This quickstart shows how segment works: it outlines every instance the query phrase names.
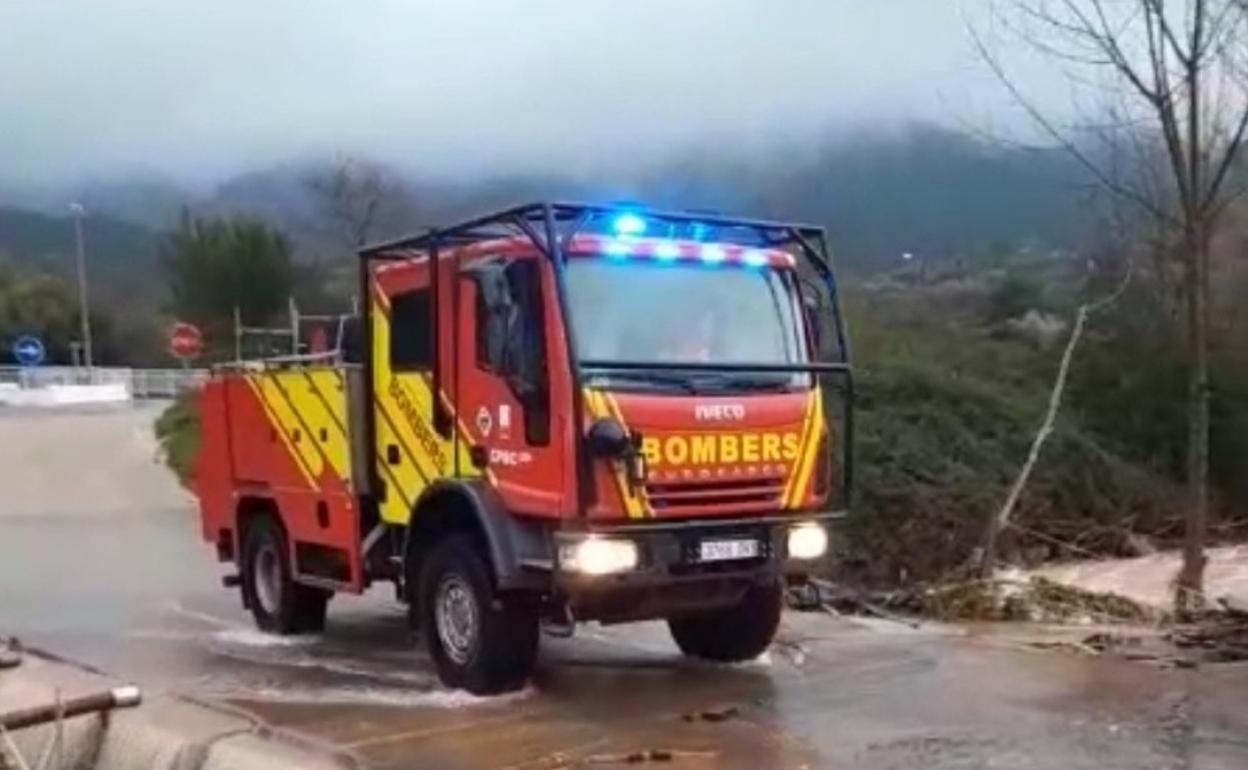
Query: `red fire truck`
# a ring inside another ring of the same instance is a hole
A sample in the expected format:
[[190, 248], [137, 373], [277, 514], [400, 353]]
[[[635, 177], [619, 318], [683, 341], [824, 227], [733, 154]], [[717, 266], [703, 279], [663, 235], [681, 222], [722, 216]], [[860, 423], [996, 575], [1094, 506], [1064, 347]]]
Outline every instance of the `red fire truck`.
[[766, 650], [779, 624], [785, 585], [805, 579], [826, 556], [829, 523], [844, 514], [851, 472], [852, 374], [824, 230], [808, 225], [601, 205], [538, 202], [360, 250], [358, 277], [362, 310], [330, 350], [220, 366], [201, 392], [202, 440], [196, 475], [204, 536], [238, 573], [227, 576], [262, 630], [283, 634], [319, 631], [334, 592], [360, 593], [379, 579], [394, 583], [446, 684], [484, 694], [519, 687], [532, 669], [542, 625], [570, 633], [576, 622], [664, 619], [685, 654], [721, 661], [749, 660]]

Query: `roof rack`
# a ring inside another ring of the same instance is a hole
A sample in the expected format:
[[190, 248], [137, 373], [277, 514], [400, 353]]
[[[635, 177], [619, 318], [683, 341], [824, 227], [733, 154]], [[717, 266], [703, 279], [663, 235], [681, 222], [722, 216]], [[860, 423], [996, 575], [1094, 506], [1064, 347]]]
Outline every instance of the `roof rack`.
[[453, 246], [524, 235], [546, 250], [544, 231], [548, 229], [561, 242], [565, 243], [576, 233], [592, 227], [596, 221], [626, 213], [638, 216], [650, 222], [665, 223], [674, 226], [703, 226], [713, 233], [704, 239], [717, 242], [776, 248], [793, 245], [814, 246], [817, 240], [820, 252], [824, 249], [825, 228], [808, 224], [728, 216], [716, 213], [662, 210], [628, 204], [617, 205], [567, 202], [539, 202], [520, 205], [454, 224], [363, 247], [358, 251], [359, 257], [372, 259], [403, 258], [391, 252], [429, 249], [434, 246]]

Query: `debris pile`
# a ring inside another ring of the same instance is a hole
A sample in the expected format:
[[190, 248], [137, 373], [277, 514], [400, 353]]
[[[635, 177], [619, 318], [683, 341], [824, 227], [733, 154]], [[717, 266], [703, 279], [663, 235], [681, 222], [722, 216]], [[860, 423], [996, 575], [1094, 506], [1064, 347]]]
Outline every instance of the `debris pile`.
[[1248, 660], [1248, 612], [1223, 602], [1223, 610], [1207, 612], [1195, 622], [1176, 627], [1166, 637], [1175, 647], [1187, 653], [1189, 658], [1207, 663], [1234, 662]]
[[973, 580], [918, 590], [908, 599], [913, 609], [924, 615], [942, 620], [1019, 621], [1058, 623], [1156, 624], [1166, 620], [1165, 614], [1115, 594], [1088, 591], [1060, 584], [1046, 578], [1034, 576], [1024, 580], [1008, 576], [989, 579]]

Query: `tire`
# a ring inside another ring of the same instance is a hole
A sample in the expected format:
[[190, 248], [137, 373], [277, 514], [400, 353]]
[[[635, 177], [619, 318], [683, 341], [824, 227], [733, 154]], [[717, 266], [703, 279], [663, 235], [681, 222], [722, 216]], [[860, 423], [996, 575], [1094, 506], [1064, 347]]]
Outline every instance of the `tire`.
[[752, 660], [762, 654], [770, 645], [778, 629], [783, 605], [783, 587], [778, 581], [762, 585], [751, 585], [736, 604], [718, 610], [669, 618], [668, 623], [671, 634], [678, 647], [687, 656], [720, 662], [739, 662]]
[[474, 694], [487, 695], [518, 689], [526, 683], [535, 664], [539, 634], [538, 614], [535, 608], [519, 601], [500, 598], [495, 592], [487, 566], [471, 536], [453, 535], [437, 543], [425, 559], [420, 574], [418, 595], [420, 620], [426, 642], [440, 679], [446, 686], [464, 689]]
[[322, 632], [325, 625], [327, 605], [331, 594], [327, 591], [299, 584], [293, 580], [288, 548], [284, 531], [272, 516], [266, 515], [251, 522], [245, 530], [241, 564], [241, 585], [245, 604], [251, 611], [257, 627], [266, 632], [284, 635]]

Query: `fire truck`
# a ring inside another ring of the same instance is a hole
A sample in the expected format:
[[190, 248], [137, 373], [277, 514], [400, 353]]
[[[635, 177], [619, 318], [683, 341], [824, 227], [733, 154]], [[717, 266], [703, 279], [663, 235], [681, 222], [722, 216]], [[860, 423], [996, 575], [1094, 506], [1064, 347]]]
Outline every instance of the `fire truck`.
[[686, 655], [723, 662], [747, 661], [766, 651], [779, 625], [786, 587], [804, 581], [826, 559], [832, 523], [846, 513], [851, 470], [853, 372], [824, 230], [810, 225], [618, 206], [551, 202], [523, 205], [358, 251], [359, 310], [328, 350], [305, 352], [296, 341], [289, 354], [217, 366], [200, 395], [202, 437], [195, 476], [204, 536], [234, 569], [222, 582], [237, 587], [260, 629], [279, 634], [318, 633], [335, 592], [360, 593], [379, 580], [394, 584], [445, 685], [487, 694], [522, 687], [534, 666], [541, 631], [570, 634], [578, 621], [666, 620], [675, 643]]

